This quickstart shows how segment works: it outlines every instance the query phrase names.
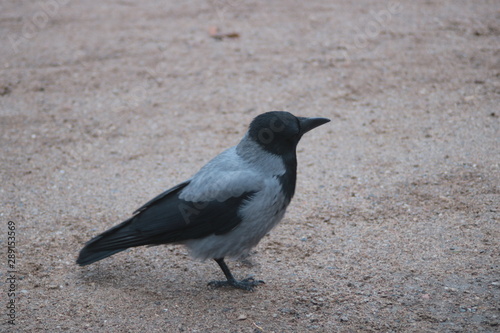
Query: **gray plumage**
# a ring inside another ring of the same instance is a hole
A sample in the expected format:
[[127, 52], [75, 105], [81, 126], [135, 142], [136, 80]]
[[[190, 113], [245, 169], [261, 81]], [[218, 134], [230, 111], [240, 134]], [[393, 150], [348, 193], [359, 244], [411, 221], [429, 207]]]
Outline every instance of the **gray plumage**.
[[253, 247], [282, 219], [289, 202], [281, 193], [281, 189], [278, 177], [283, 176], [286, 170], [281, 159], [277, 156], [262, 150], [257, 144], [245, 136], [238, 146], [230, 148], [211, 161], [196, 174], [189, 185], [180, 192], [179, 197], [189, 201], [200, 202], [216, 200], [224, 201], [231, 197], [238, 197], [247, 192], [254, 192], [250, 200], [246, 200], [239, 208], [237, 213], [242, 219], [238, 227], [222, 235], [213, 235], [200, 239], [189, 240], [185, 243], [193, 256], [200, 259], [234, 257], [245, 255]]

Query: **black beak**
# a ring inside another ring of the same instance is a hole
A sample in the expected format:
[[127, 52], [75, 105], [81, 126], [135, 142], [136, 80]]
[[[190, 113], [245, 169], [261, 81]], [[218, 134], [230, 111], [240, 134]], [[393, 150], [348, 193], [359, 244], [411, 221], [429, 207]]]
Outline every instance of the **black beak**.
[[297, 117], [299, 120], [301, 131], [300, 129], [301, 135], [302, 135], [311, 130], [326, 123], [330, 121], [330, 119], [326, 118], [321, 118], [317, 117], [313, 118]]

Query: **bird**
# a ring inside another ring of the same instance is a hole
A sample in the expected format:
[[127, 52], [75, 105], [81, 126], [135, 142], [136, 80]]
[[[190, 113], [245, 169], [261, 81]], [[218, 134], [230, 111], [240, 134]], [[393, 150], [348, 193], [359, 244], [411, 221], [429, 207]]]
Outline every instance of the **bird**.
[[281, 221], [295, 193], [297, 173], [297, 145], [302, 136], [309, 131], [330, 121], [326, 118], [316, 117], [298, 117], [286, 111], [270, 111], [256, 116], [251, 122], [246, 133], [238, 144], [224, 151], [211, 160], [189, 179], [161, 193], [135, 211], [131, 217], [88, 241], [81, 250], [75, 263], [81, 266], [88, 265], [130, 248], [147, 245], [182, 244], [187, 247], [192, 257], [203, 260], [212, 259], [216, 261], [225, 275], [226, 280], [218, 281], [210, 281], [208, 285], [214, 287], [230, 287], [250, 291], [264, 282], [250, 277], [239, 281], [234, 277], [224, 259], [245, 257], [253, 247]]

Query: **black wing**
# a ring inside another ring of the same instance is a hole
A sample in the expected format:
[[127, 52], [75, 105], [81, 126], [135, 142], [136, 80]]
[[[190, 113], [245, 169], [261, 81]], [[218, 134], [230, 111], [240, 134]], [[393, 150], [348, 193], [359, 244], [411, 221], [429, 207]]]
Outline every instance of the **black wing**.
[[77, 263], [81, 265], [89, 264], [131, 247], [146, 245], [155, 245], [180, 242], [190, 239], [202, 238], [211, 234], [224, 234], [236, 227], [241, 221], [238, 211], [242, 204], [253, 195], [256, 191], [247, 191], [236, 197], [231, 197], [222, 202], [217, 200], [202, 202], [193, 202], [180, 199], [179, 192], [191, 182], [187, 181], [168, 190], [148, 202], [136, 211], [136, 215], [89, 241], [80, 253]]

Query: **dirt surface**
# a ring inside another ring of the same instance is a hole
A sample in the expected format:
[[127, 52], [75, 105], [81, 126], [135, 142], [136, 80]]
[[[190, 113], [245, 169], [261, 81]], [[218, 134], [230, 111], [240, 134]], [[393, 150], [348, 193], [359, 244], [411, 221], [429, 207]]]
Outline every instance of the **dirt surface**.
[[[494, 0], [360, 1], [120, 1], [4, 0], [0, 3], [1, 229], [2, 331], [51, 332], [340, 332], [381, 331], [498, 332], [500, 323], [500, 229], [499, 225], [500, 145], [500, 2]], [[283, 222], [257, 246], [248, 260], [228, 262], [237, 278], [252, 275], [267, 282], [254, 292], [209, 289], [206, 282], [223, 277], [216, 263], [193, 261], [181, 245], [133, 249], [81, 269], [74, 260], [85, 241], [130, 216], [134, 210], [160, 192], [188, 178], [213, 156], [238, 142], [253, 117], [268, 110], [287, 110], [297, 115], [330, 117], [333, 121], [306, 135], [300, 143], [297, 192]], [[15, 223], [15, 266], [8, 267], [8, 221]], [[11, 298], [15, 305], [15, 326], [7, 323]], [[13, 285], [15, 298], [8, 296]]]

